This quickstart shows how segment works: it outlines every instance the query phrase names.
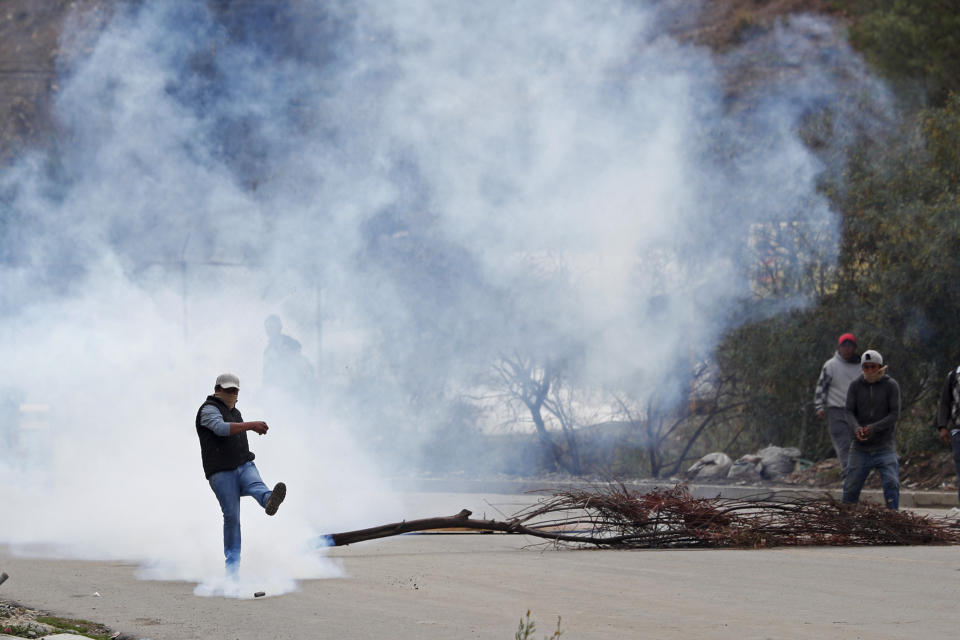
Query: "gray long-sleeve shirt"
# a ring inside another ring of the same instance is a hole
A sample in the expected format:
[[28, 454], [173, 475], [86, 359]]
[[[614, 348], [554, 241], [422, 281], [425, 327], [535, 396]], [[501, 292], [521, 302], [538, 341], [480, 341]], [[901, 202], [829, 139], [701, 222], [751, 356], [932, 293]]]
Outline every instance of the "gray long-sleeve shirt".
[[834, 356], [825, 362], [822, 368], [821, 373], [816, 385], [814, 400], [814, 408], [818, 411], [828, 408], [844, 408], [848, 390], [850, 383], [859, 377], [861, 373], [859, 357], [855, 357], [849, 360], [843, 359], [837, 351]]
[[870, 426], [872, 435], [863, 443], [854, 436], [852, 446], [862, 451], [871, 452], [894, 448], [894, 433], [900, 412], [900, 391], [898, 382], [886, 375], [874, 383], [869, 383], [861, 376], [851, 383], [847, 394], [846, 409], [851, 418], [847, 421], [854, 433], [859, 426]]
[[202, 407], [200, 414], [200, 425], [207, 428], [214, 432], [218, 436], [230, 436], [230, 427], [229, 423], [225, 422], [219, 410], [214, 405], [206, 405]]

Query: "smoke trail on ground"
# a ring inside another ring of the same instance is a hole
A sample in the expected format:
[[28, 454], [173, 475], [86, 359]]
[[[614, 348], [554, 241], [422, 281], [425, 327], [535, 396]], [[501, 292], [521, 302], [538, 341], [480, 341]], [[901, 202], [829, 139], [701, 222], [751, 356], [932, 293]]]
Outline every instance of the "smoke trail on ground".
[[[710, 352], [735, 301], [750, 293], [748, 241], [752, 224], [789, 221], [827, 229], [821, 260], [833, 258], [836, 217], [815, 187], [825, 162], [797, 134], [805, 119], [829, 107], [832, 117], [823, 139], [841, 143], [859, 113], [849, 96], [882, 106], [882, 94], [831, 24], [808, 16], [783, 23], [723, 56], [665, 35], [676, 8], [666, 3], [451, 3], [450, 2], [132, 3], [97, 21], [77, 19], [64, 36], [65, 62], [55, 111], [63, 132], [54, 151], [28, 153], [0, 174], [0, 207], [4, 231], [0, 267], [0, 329], [6, 438], [21, 457], [0, 462], [2, 487], [16, 487], [0, 537], [11, 543], [51, 542], [82, 556], [130, 558], [145, 563], [144, 576], [214, 581], [220, 566], [220, 514], [201, 474], [193, 417], [218, 372], [233, 371], [241, 377], [240, 410], [273, 426], [268, 436], [251, 440], [266, 482], [287, 481], [291, 494], [276, 520], [264, 519], [250, 501], [243, 504], [245, 568], [285, 580], [336, 575], [338, 568], [317, 558], [311, 542], [321, 533], [405, 517], [379, 472], [389, 460], [417, 460], [425, 437], [455, 417], [465, 391], [481, 386], [500, 353], [571, 361], [570, 377], [593, 387], [628, 382], [639, 389], [683, 376], [677, 354]], [[277, 313], [289, 338], [280, 390], [264, 371], [266, 317]], [[770, 77], [729, 87], [730, 79], [759, 59], [772, 60]]]

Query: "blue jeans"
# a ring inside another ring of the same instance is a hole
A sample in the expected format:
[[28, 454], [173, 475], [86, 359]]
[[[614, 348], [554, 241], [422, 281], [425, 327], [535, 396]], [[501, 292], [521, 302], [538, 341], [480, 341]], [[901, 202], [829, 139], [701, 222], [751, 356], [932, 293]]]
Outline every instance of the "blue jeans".
[[950, 437], [953, 453], [953, 458], [958, 479], [958, 500], [960, 500], [960, 429], [951, 429], [951, 433]]
[[265, 507], [271, 491], [263, 482], [254, 463], [249, 461], [232, 470], [219, 472], [210, 476], [209, 483], [220, 504], [223, 516], [224, 551], [228, 573], [235, 573], [239, 567], [241, 549], [240, 510], [240, 497], [245, 496], [252, 496], [260, 505]]
[[898, 458], [895, 450], [889, 449], [873, 452], [865, 452], [851, 446], [847, 470], [843, 485], [843, 503], [857, 503], [863, 486], [868, 475], [872, 469], [876, 468], [880, 474], [885, 504], [890, 509], [897, 510], [899, 505], [899, 469]]

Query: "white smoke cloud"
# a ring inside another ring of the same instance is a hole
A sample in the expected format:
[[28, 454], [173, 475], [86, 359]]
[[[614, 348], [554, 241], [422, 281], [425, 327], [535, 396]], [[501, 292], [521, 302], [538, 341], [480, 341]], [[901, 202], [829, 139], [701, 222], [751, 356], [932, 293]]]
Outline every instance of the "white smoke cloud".
[[[581, 353], [579, 377], [592, 387], [627, 379], [651, 383], [674, 374], [679, 352], [710, 350], [731, 304], [749, 292], [745, 253], [751, 224], [788, 220], [835, 229], [835, 216], [815, 187], [824, 164], [797, 135], [805, 117], [829, 106], [839, 132], [858, 114], [844, 100], [852, 89], [874, 103], [881, 92], [829, 22], [794, 18], [724, 57], [664, 35], [664, 3], [457, 3], [407, 2], [255, 4], [217, 10], [187, 2], [122, 6], [101, 31], [66, 34], [91, 45], [65, 69], [55, 110], [65, 132], [55, 154], [30, 153], [0, 174], [0, 205], [5, 231], [0, 264], [0, 356], [9, 366], [0, 385], [12, 407], [40, 405], [38, 429], [20, 429], [21, 413], [8, 410], [3, 427], [21, 458], [0, 460], [0, 483], [11, 497], [0, 540], [18, 544], [43, 542], [85, 557], [123, 557], [143, 562], [145, 577], [196, 580], [199, 594], [223, 594], [219, 510], [202, 477], [192, 418], [219, 372], [239, 373], [244, 416], [272, 424], [268, 436], [250, 440], [265, 482], [287, 481], [291, 496], [275, 519], [264, 519], [250, 500], [243, 504], [244, 570], [281, 591], [295, 588], [295, 579], [340, 575], [312, 546], [322, 533], [405, 517], [402, 501], [376, 473], [387, 448], [405, 456], [419, 447], [416, 437], [445, 419], [444, 406], [476, 382], [501, 352], [521, 348], [540, 355]], [[319, 372], [320, 402], [302, 405], [268, 394], [262, 383], [263, 318], [277, 312]], [[758, 78], [732, 106], [725, 81], [760, 57], [784, 62], [790, 77]]]

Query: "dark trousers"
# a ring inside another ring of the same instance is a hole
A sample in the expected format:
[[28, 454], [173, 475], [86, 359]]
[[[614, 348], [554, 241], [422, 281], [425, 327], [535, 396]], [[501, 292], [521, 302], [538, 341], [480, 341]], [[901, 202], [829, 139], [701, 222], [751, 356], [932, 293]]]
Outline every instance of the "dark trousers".
[[848, 416], [847, 411], [843, 408], [830, 407], [827, 410], [828, 425], [830, 437], [838, 459], [841, 465], [842, 476], [846, 475], [849, 459], [849, 454], [853, 437], [853, 429], [851, 429], [847, 421]]

